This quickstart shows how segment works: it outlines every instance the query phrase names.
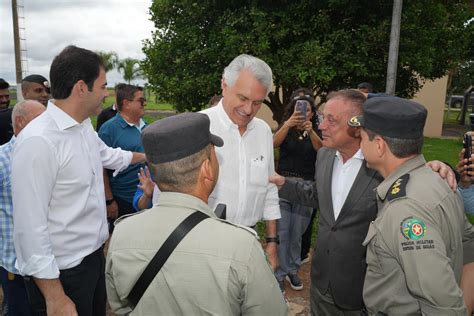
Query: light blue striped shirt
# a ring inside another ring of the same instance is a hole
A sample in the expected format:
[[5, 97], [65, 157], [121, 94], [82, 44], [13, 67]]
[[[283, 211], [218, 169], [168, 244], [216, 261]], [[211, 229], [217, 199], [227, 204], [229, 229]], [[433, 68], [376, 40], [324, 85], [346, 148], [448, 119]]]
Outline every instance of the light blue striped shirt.
[[9, 142], [1, 146], [0, 147], [0, 180], [2, 185], [0, 192], [0, 265], [8, 271], [17, 274], [19, 273], [15, 266], [15, 262], [16, 258], [13, 240], [13, 212], [11, 181], [11, 155], [16, 138], [13, 136]]

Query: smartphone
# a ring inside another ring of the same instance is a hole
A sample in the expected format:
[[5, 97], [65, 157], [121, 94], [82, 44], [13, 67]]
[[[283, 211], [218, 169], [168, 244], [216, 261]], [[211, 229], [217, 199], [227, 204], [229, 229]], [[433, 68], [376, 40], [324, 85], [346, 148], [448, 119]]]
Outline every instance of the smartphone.
[[307, 101], [301, 100], [297, 100], [295, 106], [295, 111], [297, 111], [301, 114], [300, 115], [304, 116], [304, 121], [306, 121], [307, 117], [307, 105], [308, 107]]
[[470, 165], [471, 163], [469, 160], [470, 156], [471, 158], [472, 150], [472, 136], [466, 133], [467, 134], [464, 134], [463, 142], [463, 146], [465, 150], [464, 153], [464, 159], [468, 159], [467, 165]]

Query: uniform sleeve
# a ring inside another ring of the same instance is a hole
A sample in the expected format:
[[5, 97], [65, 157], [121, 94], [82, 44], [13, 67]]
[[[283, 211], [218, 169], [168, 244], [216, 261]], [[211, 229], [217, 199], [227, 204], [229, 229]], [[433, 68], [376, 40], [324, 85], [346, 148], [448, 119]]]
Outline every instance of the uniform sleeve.
[[[267, 193], [265, 197], [265, 200], [263, 216], [263, 220], [273, 220], [280, 219], [281, 217], [279, 202], [278, 190], [275, 184], [270, 183], [267, 178], [268, 185], [267, 183]], [[270, 130], [268, 130], [268, 135], [267, 150], [269, 158], [268, 169], [268, 175], [272, 175], [275, 174], [274, 163], [273, 143], [272, 139], [272, 135]]]
[[291, 179], [286, 178], [285, 183], [279, 192], [279, 196], [290, 201], [291, 202], [310, 207], [315, 208], [319, 208], [317, 189], [316, 182], [312, 181], [307, 181]]
[[446, 252], [446, 246], [442, 237], [442, 233], [439, 228], [443, 225], [448, 225], [447, 221], [437, 219], [431, 214], [422, 210], [422, 207], [415, 202], [404, 199], [392, 202], [385, 211], [388, 218], [385, 222], [389, 226], [381, 228], [381, 234], [384, 242], [388, 245], [400, 264], [405, 274], [405, 281], [410, 292], [418, 301], [423, 315], [465, 315], [466, 311], [461, 290], [458, 286], [454, 272], [450, 264], [451, 261]]
[[132, 310], [127, 304], [127, 302], [121, 300], [116, 288], [114, 272], [113, 257], [114, 253], [112, 247], [113, 238], [112, 238], [106, 261], [106, 268], [105, 272], [106, 286], [107, 297], [109, 304], [111, 308], [115, 313], [120, 315], [124, 315], [131, 312]]
[[243, 290], [243, 301], [241, 307], [241, 315], [288, 315], [288, 310], [287, 305], [281, 292], [275, 277], [265, 257], [261, 246], [255, 238], [247, 267], [245, 272], [246, 276], [246, 281]]
[[59, 269], [53, 254], [48, 227], [49, 204], [52, 196], [59, 167], [54, 148], [48, 141], [40, 137], [32, 137], [17, 145], [12, 155], [12, 188], [13, 202], [14, 242], [18, 268], [21, 274], [33, 276], [39, 278], [50, 279], [59, 278]]

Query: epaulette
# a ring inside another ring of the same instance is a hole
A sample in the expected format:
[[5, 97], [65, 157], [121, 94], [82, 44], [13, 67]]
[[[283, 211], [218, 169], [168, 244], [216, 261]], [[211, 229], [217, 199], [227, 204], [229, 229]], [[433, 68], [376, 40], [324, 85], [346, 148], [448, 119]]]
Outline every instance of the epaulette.
[[258, 239], [259, 239], [259, 237], [256, 231], [253, 229], [247, 226], [242, 225], [233, 223], [223, 219], [215, 218], [213, 218], [223, 223], [225, 223], [233, 226], [236, 227], [240, 228], [250, 233], [255, 237]]
[[405, 174], [394, 182], [389, 190], [388, 194], [387, 195], [387, 200], [390, 201], [406, 196], [406, 186], [409, 180], [410, 176], [409, 174]]
[[128, 218], [134, 216], [138, 214], [140, 214], [148, 209], [145, 209], [137, 212], [124, 215], [118, 218], [114, 221], [114, 226], [118, 225], [119, 223]]

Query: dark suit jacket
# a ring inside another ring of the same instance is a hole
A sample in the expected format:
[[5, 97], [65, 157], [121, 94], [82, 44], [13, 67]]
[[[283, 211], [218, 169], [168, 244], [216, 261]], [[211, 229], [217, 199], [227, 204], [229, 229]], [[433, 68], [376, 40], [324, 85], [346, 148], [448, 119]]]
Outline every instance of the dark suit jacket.
[[315, 249], [312, 260], [311, 277], [312, 285], [317, 287], [324, 294], [330, 287], [336, 305], [341, 309], [354, 310], [364, 308], [362, 294], [366, 268], [365, 256], [367, 251], [362, 244], [368, 231], [369, 223], [376, 218], [377, 212], [376, 194], [374, 190], [382, 180], [381, 176], [373, 170], [367, 168], [364, 161], [345, 201], [337, 220], [335, 220], [331, 192], [333, 167], [336, 150], [324, 147], [319, 150], [316, 165], [315, 182], [294, 180], [288, 179], [279, 193], [280, 197], [287, 199], [294, 202], [320, 209], [318, 232]]
[[0, 110], [0, 145], [2, 145], [6, 143], [10, 140], [13, 135], [12, 119], [11, 118], [13, 108], [6, 108], [8, 109], [4, 109]]

